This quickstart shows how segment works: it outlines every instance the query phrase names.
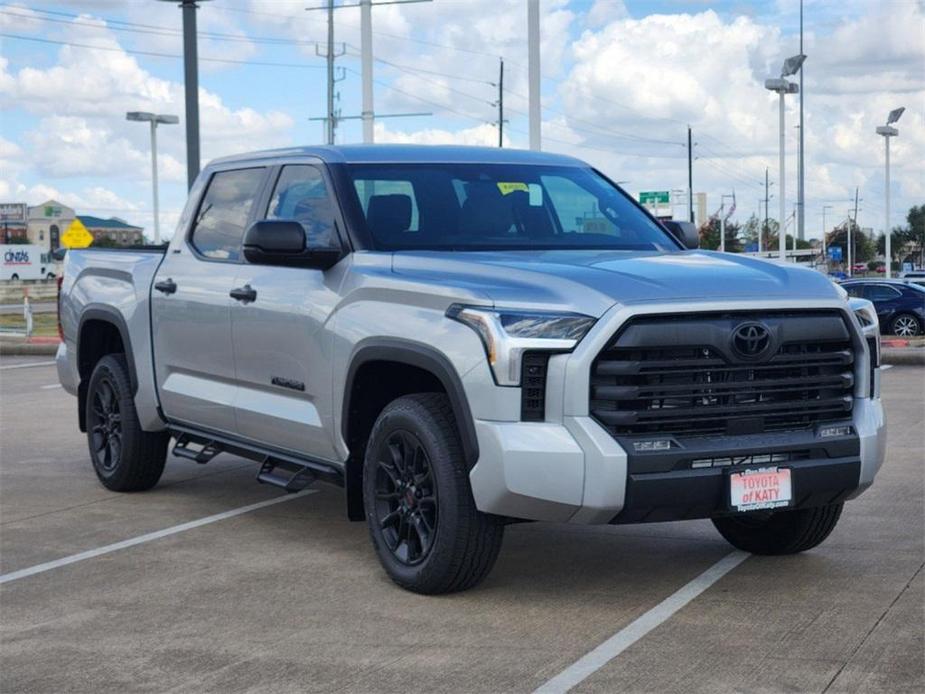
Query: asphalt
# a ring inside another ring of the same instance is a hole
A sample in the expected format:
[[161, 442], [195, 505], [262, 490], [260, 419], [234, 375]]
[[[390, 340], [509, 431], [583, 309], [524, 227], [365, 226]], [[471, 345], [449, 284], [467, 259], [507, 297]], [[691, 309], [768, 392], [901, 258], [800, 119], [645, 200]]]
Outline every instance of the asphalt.
[[[364, 525], [345, 521], [340, 489], [318, 485], [315, 493], [0, 585], [0, 692], [252, 691], [365, 692], [531, 692], [728, 555], [730, 549], [707, 521], [607, 528], [528, 523], [510, 527], [496, 569], [482, 586], [466, 593], [432, 598], [402, 592], [383, 576], [369, 544]], [[816, 550], [794, 557], [749, 558], [577, 686], [573, 692], [919, 692], [925, 690], [925, 541], [923, 537], [925, 368], [898, 365], [883, 373], [889, 424], [889, 457], [873, 488], [847, 506], [835, 533]], [[254, 483], [255, 464], [224, 454], [205, 466], [172, 457], [160, 486], [145, 494], [120, 495], [104, 491], [92, 474], [84, 437], [76, 429], [75, 401], [56, 386], [54, 367], [4, 368], [47, 360], [33, 357], [3, 357], [0, 368], [0, 575], [280, 496], [277, 490]]]

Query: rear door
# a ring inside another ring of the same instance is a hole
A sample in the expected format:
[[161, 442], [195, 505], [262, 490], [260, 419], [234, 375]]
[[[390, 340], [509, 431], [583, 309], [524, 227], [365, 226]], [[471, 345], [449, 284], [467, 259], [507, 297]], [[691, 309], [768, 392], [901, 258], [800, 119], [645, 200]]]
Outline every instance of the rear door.
[[[338, 265], [328, 271], [291, 267], [243, 264], [239, 267], [238, 286], [248, 286], [256, 293], [253, 300], [232, 307], [232, 337], [235, 347], [236, 378], [238, 388], [235, 406], [238, 430], [244, 437], [271, 447], [285, 449], [329, 460], [337, 460], [333, 439], [332, 384], [332, 336], [325, 326], [337, 303], [342, 270]], [[287, 164], [274, 170], [267, 203], [258, 214], [270, 219], [292, 219], [301, 222], [308, 238], [327, 240], [332, 246], [341, 243], [335, 223], [337, 211], [331, 187], [322, 164]]]
[[234, 350], [231, 327], [231, 311], [236, 302], [228, 293], [234, 288], [241, 266], [243, 233], [252, 218], [265, 181], [267, 168], [259, 167], [218, 171], [213, 174], [186, 230], [186, 238], [172, 244], [156, 275], [152, 292], [152, 326], [157, 379], [162, 410], [170, 420], [231, 434], [236, 428], [233, 403], [235, 390]]
[[893, 316], [897, 309], [900, 300], [902, 296], [898, 290], [886, 284], [868, 284], [864, 286], [864, 298], [873, 302], [881, 324], [887, 325], [889, 321]]

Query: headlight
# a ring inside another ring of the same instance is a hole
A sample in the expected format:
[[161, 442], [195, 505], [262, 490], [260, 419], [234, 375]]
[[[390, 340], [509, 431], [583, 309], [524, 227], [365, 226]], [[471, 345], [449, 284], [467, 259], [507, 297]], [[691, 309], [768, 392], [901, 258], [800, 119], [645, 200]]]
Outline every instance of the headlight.
[[849, 306], [860, 324], [865, 337], [875, 337], [879, 338], [879, 320], [873, 303], [868, 300], [855, 297], [851, 297], [848, 302]]
[[516, 386], [520, 384], [522, 354], [527, 351], [568, 352], [573, 349], [593, 325], [597, 319], [582, 314], [529, 311], [513, 309], [493, 309], [454, 304], [445, 312], [448, 317], [472, 328], [480, 336], [497, 385]]

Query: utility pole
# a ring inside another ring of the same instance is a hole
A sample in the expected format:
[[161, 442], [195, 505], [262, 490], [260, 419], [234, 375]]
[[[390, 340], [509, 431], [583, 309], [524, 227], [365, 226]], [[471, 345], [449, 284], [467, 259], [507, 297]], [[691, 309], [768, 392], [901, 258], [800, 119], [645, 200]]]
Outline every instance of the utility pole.
[[529, 148], [538, 152], [541, 148], [541, 113], [540, 90], [540, 27], [539, 0], [527, 0], [528, 70], [528, 77]]
[[689, 124], [687, 128], [688, 142], [688, 182], [689, 214], [690, 222], [694, 223], [695, 221], [693, 207], [692, 165], [693, 158], [692, 155], [692, 132]]
[[[797, 212], [797, 231], [796, 238], [803, 241], [805, 237], [805, 225], [804, 170], [804, 91], [803, 76], [805, 63], [801, 63], [799, 79], [799, 128], [798, 161], [798, 189]], [[800, 0], [800, 55], [803, 55], [803, 0]]]
[[329, 146], [334, 144], [336, 126], [334, 108], [334, 87], [335, 83], [334, 68], [334, 62], [335, 58], [334, 49], [334, 0], [328, 0], [327, 7], [328, 16], [327, 21], [327, 52], [326, 56], [327, 62], [327, 105], [326, 112], [327, 116], [326, 127], [326, 142]]
[[856, 188], [853, 219], [849, 220], [847, 236], [848, 256], [848, 273], [849, 277], [853, 276], [853, 232], [854, 228], [857, 224], [858, 206], [858, 186]]
[[362, 109], [361, 113], [363, 132], [363, 143], [374, 143], [374, 131], [373, 82], [373, 58], [371, 16], [372, 0], [360, 0], [361, 8], [361, 63], [362, 95]]
[[827, 209], [831, 209], [834, 207], [830, 205], [824, 205], [822, 209], [822, 244], [823, 260], [827, 267], [828, 262], [826, 248], [826, 236], [827, 232], [826, 221], [826, 213]]
[[498, 147], [503, 148], [503, 128], [504, 122], [503, 99], [504, 69], [504, 63], [503, 58], [499, 58], [499, 71], [498, 94]]
[[[768, 213], [769, 201], [769, 172], [768, 167], [766, 167], [765, 182], [765, 196], [764, 200], [765, 206], [765, 212], [763, 233], [768, 233], [768, 219], [769, 211]], [[760, 232], [758, 242], [758, 252], [762, 252], [762, 232]]]

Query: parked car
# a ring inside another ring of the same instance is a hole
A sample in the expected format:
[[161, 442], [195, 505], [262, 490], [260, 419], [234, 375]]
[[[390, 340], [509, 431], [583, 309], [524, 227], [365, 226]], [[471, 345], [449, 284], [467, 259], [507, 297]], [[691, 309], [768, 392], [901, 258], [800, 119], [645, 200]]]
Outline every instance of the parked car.
[[760, 554], [790, 554], [815, 547], [831, 533], [846, 502], [870, 486], [883, 460], [885, 429], [879, 389], [877, 317], [866, 301], [851, 305], [843, 291], [819, 272], [738, 255], [698, 251], [696, 227], [689, 223], [660, 223], [615, 184], [585, 163], [566, 156], [499, 148], [382, 146], [291, 148], [214, 160], [197, 178], [168, 249], [70, 250], [66, 257], [59, 312], [64, 339], [57, 355], [59, 379], [77, 399], [78, 423], [87, 436], [92, 465], [103, 486], [116, 491], [148, 490], [161, 478], [171, 437], [174, 454], [203, 463], [225, 451], [260, 461], [257, 480], [296, 492], [317, 479], [343, 486], [349, 519], [365, 520], [378, 558], [392, 580], [413, 592], [438, 593], [467, 589], [485, 578], [498, 556], [506, 524], [525, 520], [597, 524], [709, 518], [733, 546]]
[[925, 287], [903, 280], [869, 279], [847, 280], [841, 284], [851, 296], [868, 299], [874, 304], [883, 331], [903, 337], [922, 335], [925, 331]]
[[853, 264], [852, 269], [853, 273], [865, 273], [868, 271], [868, 267], [867, 263], [861, 262]]

